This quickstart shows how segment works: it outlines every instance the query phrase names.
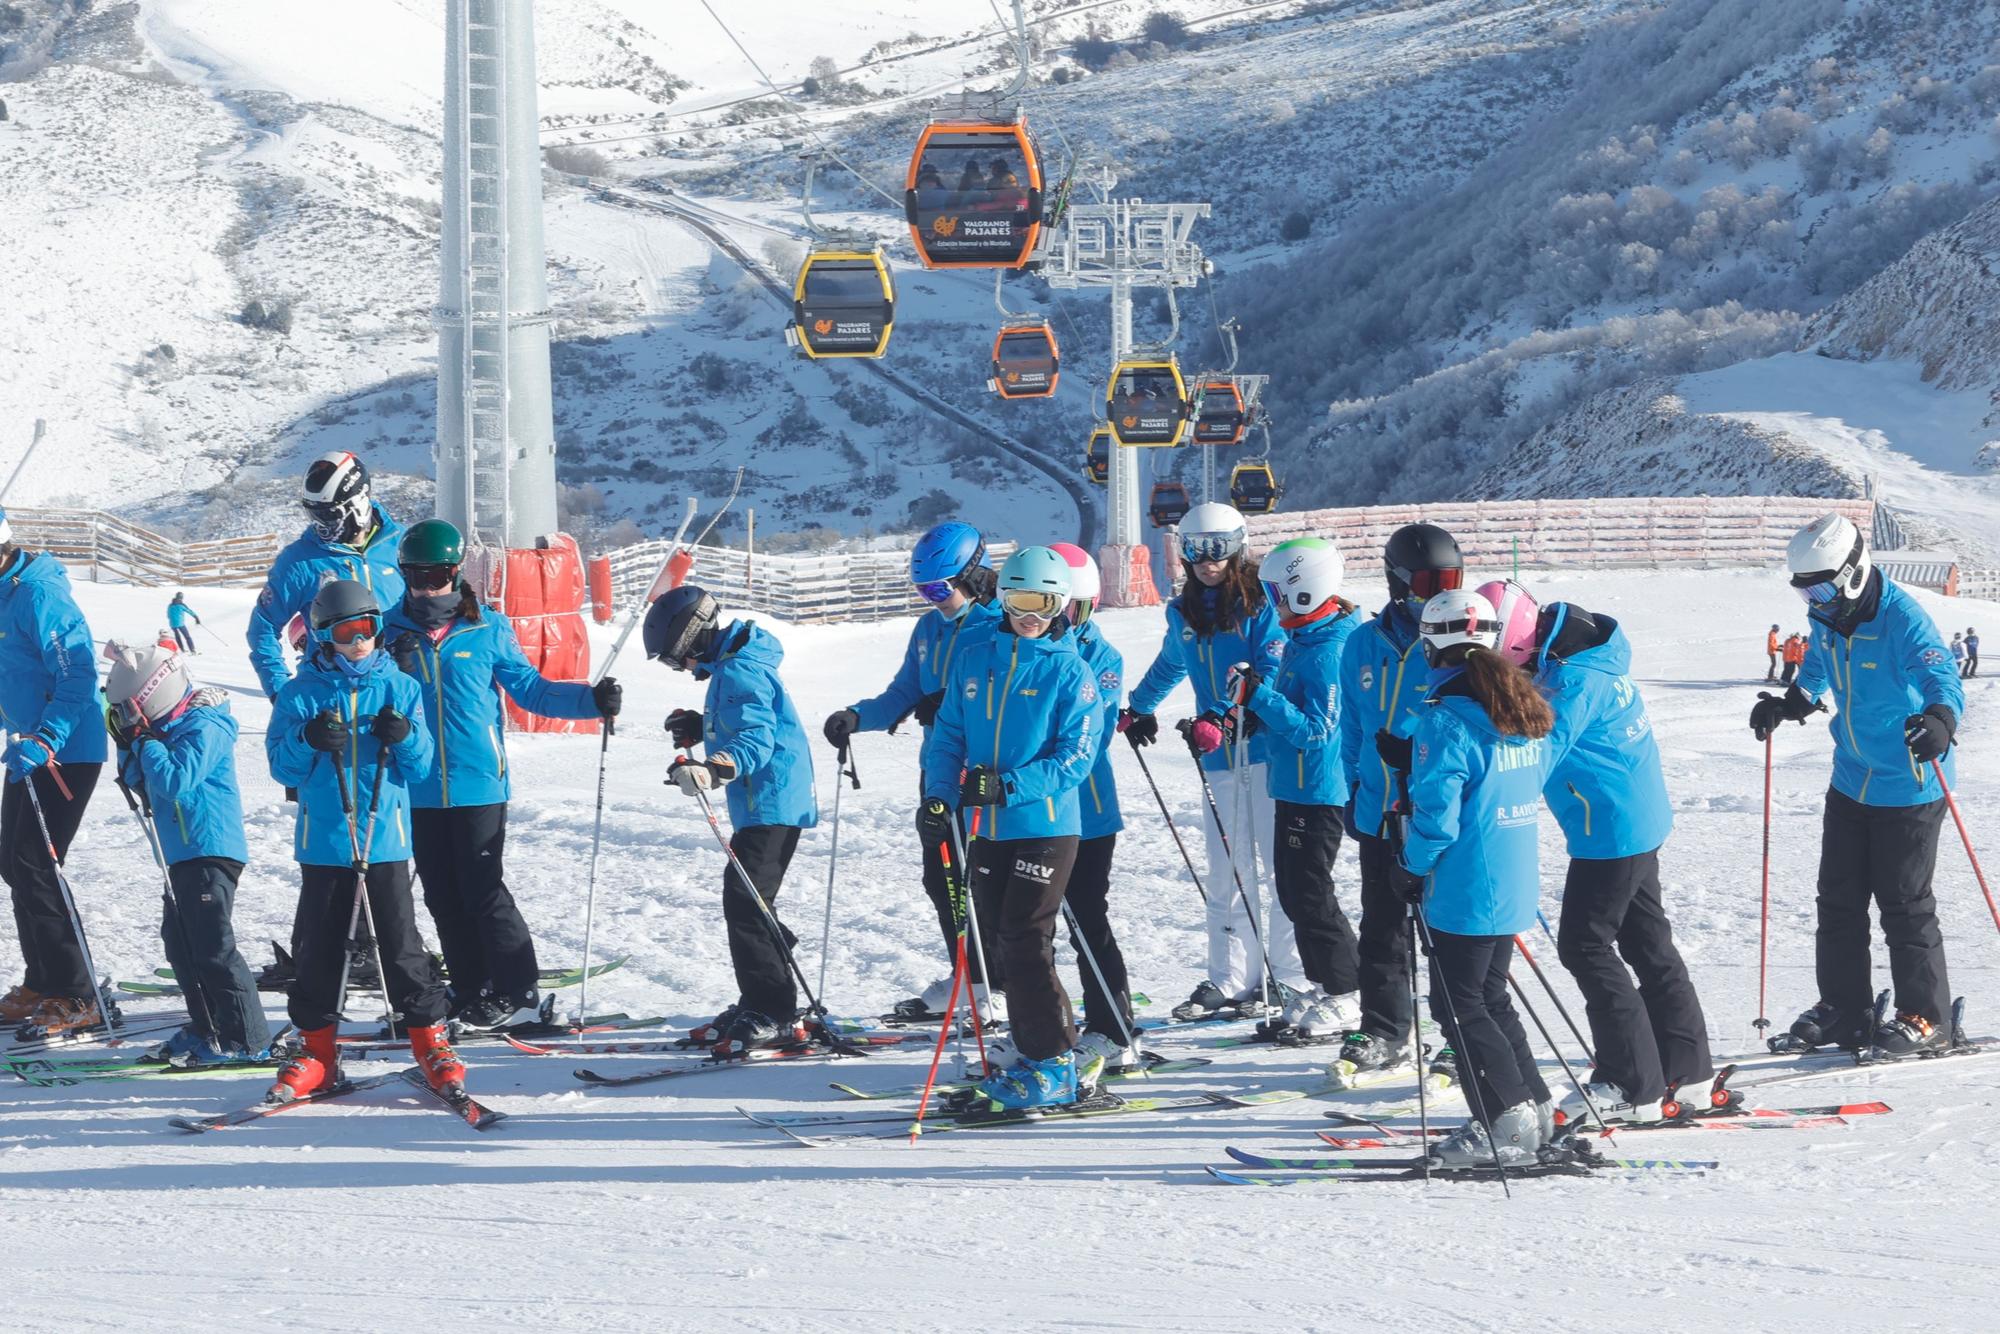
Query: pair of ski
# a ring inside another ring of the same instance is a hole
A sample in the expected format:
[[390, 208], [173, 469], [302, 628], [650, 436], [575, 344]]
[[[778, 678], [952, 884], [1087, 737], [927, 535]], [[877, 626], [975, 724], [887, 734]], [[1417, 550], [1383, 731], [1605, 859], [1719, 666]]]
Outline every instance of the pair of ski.
[[344, 1079], [331, 1087], [282, 1102], [261, 1102], [233, 1111], [205, 1117], [176, 1117], [169, 1122], [172, 1126], [195, 1134], [244, 1125], [305, 1106], [340, 1098], [400, 1080], [454, 1114], [474, 1130], [487, 1131], [505, 1120], [505, 1114], [486, 1107], [468, 1095], [454, 1098], [432, 1088], [419, 1068], [411, 1066], [396, 1071], [354, 1079]]
[[101, 1024], [87, 1028], [17, 1040], [0, 1047], [0, 1057], [7, 1058], [36, 1055], [51, 1051], [96, 1047], [116, 1049], [145, 1044], [155, 1039], [162, 1039], [186, 1025], [184, 1015], [171, 1018], [157, 1017], [119, 1022], [108, 1027]]
[[[579, 1034], [608, 1033], [625, 1030], [654, 1028], [664, 1024], [667, 1019], [658, 1016], [635, 1018], [620, 1013], [588, 1017], [577, 1027], [553, 1022], [518, 1026], [512, 1029], [474, 1032], [452, 1035], [453, 1046], [476, 1046], [505, 1043], [540, 1055], [531, 1039], [554, 1041], [574, 1038]], [[342, 1035], [339, 1039], [341, 1051], [351, 1056], [408, 1050], [408, 1038], [390, 1035], [385, 1028], [379, 1027], [370, 1032]]]
[[[873, 1049], [898, 1046], [913, 1039], [909, 1034], [885, 1034], [877, 1035], [841, 1035], [837, 1047], [814, 1041], [755, 1048], [739, 1056], [724, 1057], [708, 1054], [696, 1059], [619, 1075], [604, 1073], [585, 1068], [572, 1071], [575, 1079], [595, 1087], [624, 1087], [701, 1074], [782, 1062], [833, 1060], [867, 1055]], [[613, 1047], [619, 1051], [683, 1050], [692, 1055], [703, 1048], [678, 1046], [678, 1040], [662, 1048], [659, 1044], [626, 1044]], [[535, 1054], [556, 1054], [516, 1043], [517, 1047]]]
[[[1205, 1169], [1211, 1177], [1228, 1185], [1287, 1186], [1317, 1182], [1349, 1183], [1418, 1180], [1499, 1182], [1504, 1172], [1492, 1166], [1446, 1169], [1426, 1164], [1425, 1157], [1277, 1159], [1226, 1148], [1226, 1152], [1253, 1171], [1210, 1166]], [[1602, 1155], [1585, 1140], [1571, 1138], [1543, 1152], [1535, 1164], [1506, 1167], [1504, 1177], [1510, 1181], [1548, 1176], [1583, 1176], [1618, 1173], [1664, 1173], [1700, 1175], [1721, 1167], [1717, 1160], [1614, 1158]]]
[[7, 1057], [4, 1061], [5, 1072], [30, 1085], [38, 1087], [66, 1087], [92, 1081], [172, 1076], [231, 1075], [243, 1073], [272, 1073], [278, 1068], [278, 1062], [268, 1058], [215, 1062], [185, 1066], [150, 1060], [133, 1061], [107, 1058], [84, 1058], [61, 1061], [34, 1057]]
[[[115, 989], [128, 995], [152, 997], [178, 997], [184, 994], [171, 967], [155, 968], [153, 978], [121, 980], [111, 984]], [[545, 991], [579, 986], [585, 975], [580, 966], [565, 969], [541, 969], [538, 975], [538, 988]], [[292, 983], [289, 978], [264, 975], [258, 978], [258, 990], [265, 992], [284, 993]], [[617, 959], [594, 965], [589, 970], [588, 975], [593, 978], [623, 966], [630, 960], [628, 955]]]
[[[1691, 1113], [1680, 1118], [1646, 1122], [1613, 1124], [1610, 1135], [1686, 1130], [1777, 1130], [1829, 1128], [1848, 1125], [1850, 1117], [1887, 1114], [1892, 1110], [1888, 1104], [1878, 1101], [1770, 1108], [1734, 1107]], [[1326, 1115], [1348, 1127], [1374, 1131], [1368, 1136], [1348, 1136], [1322, 1131], [1317, 1136], [1332, 1147], [1348, 1151], [1412, 1146], [1424, 1141], [1422, 1136], [1407, 1128], [1392, 1126], [1383, 1121], [1330, 1112]], [[1292, 1166], [1315, 1161], [1259, 1159], [1228, 1148], [1231, 1157], [1253, 1166]], [[1435, 1139], [1449, 1133], [1449, 1127], [1431, 1126], [1428, 1134]], [[1602, 1130], [1582, 1132], [1603, 1135]]]

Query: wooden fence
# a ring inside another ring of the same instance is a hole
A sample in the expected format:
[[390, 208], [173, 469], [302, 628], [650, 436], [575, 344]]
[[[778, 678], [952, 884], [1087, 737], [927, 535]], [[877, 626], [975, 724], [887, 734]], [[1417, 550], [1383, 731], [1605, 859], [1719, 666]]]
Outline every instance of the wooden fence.
[[143, 585], [260, 587], [282, 543], [275, 533], [235, 538], [180, 541], [100, 510], [8, 508], [8, 519], [17, 545], [54, 554], [73, 572], [85, 574], [92, 581], [111, 579]]
[[[773, 555], [730, 547], [704, 545], [694, 549], [694, 565], [686, 580], [712, 592], [727, 611], [759, 612], [797, 623], [872, 621], [917, 614], [929, 609], [910, 585], [908, 551]], [[662, 539], [626, 546], [610, 553], [614, 607], [621, 612], [645, 595], [672, 546]], [[1016, 549], [1013, 543], [989, 544], [989, 557], [996, 566]]]

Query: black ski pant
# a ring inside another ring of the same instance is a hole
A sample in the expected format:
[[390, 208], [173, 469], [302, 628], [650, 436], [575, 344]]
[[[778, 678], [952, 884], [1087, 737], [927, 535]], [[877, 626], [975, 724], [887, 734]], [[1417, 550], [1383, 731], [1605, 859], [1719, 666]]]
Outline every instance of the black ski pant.
[[190, 1018], [220, 1049], [239, 1047], [256, 1054], [270, 1047], [269, 1027], [249, 968], [239, 952], [232, 924], [233, 902], [244, 864], [231, 859], [199, 857], [173, 864], [168, 873], [173, 895], [163, 906], [161, 938], [177, 982], [188, 996]]
[[1977, 676], [1979, 663], [1979, 657], [1976, 649], [1969, 649], [1963, 675], [1968, 678]]
[[1307, 978], [1325, 992], [1337, 995], [1356, 991], [1360, 984], [1357, 937], [1336, 898], [1333, 872], [1343, 833], [1342, 814], [1340, 807], [1277, 801], [1276, 810], [1273, 873], [1279, 903], [1293, 925], [1302, 967]]
[[[0, 876], [9, 886], [28, 990], [47, 996], [87, 999], [94, 995], [92, 979], [60, 885], [24, 782], [9, 775], [0, 794]], [[63, 859], [79, 826], [102, 767], [100, 763], [63, 764], [61, 776], [71, 795], [66, 798], [47, 765], [33, 769], [31, 776], [58, 859]]]
[[467, 1005], [485, 991], [529, 1004], [538, 996], [538, 963], [531, 934], [504, 880], [503, 861], [508, 815], [506, 802], [481, 805], [412, 810], [413, 857], [427, 907], [434, 921], [455, 1005]]
[[1078, 837], [1071, 835], [1002, 841], [975, 840], [969, 850], [973, 895], [982, 923], [995, 922], [995, 930], [984, 935], [988, 948], [997, 950], [1007, 986], [1009, 1024], [1019, 1052], [1029, 1060], [1047, 1060], [1073, 1048], [1078, 1040], [1070, 1003], [1054, 965], [1053, 932], [1078, 851]]
[[1359, 926], [1357, 972], [1362, 1010], [1361, 1029], [1394, 1044], [1410, 1041], [1412, 1021], [1407, 933], [1407, 907], [1394, 890], [1394, 852], [1388, 840], [1362, 833], [1357, 835], [1361, 885], [1361, 917]]
[[1767, 669], [1766, 682], [1775, 682], [1780, 664], [1780, 655], [1776, 652], [1767, 652], [1768, 665]]
[[[745, 884], [732, 865], [724, 868], [723, 906], [729, 949], [739, 989], [738, 1006], [766, 1016], [782, 1027], [790, 1023], [798, 1010], [798, 993], [786, 952], [796, 944], [796, 935], [779, 921], [776, 927], [783, 940], [782, 948], [773, 934], [776, 896], [802, 834], [797, 826], [763, 825], [736, 829], [729, 845], [754, 887]], [[772, 910], [768, 917], [753, 898], [753, 892]]]
[[[958, 930], [957, 914], [953, 907], [944, 864], [938, 844], [924, 838], [922, 849], [922, 883], [935, 911], [944, 945], [948, 968], [955, 968]], [[981, 970], [979, 953], [968, 940], [968, 976], [971, 982], [982, 983], [986, 980]], [[983, 931], [988, 925], [982, 917], [980, 925]], [[1002, 989], [1003, 981], [995, 984], [994, 990]]]
[[1706, 1083], [1714, 1074], [1704, 1015], [1687, 969], [1673, 941], [1661, 898], [1657, 851], [1616, 859], [1572, 859], [1569, 864], [1557, 934], [1559, 957], [1583, 993], [1595, 1051], [1597, 1079], [1616, 1084], [1636, 1103], [1662, 1098], [1669, 1088]]
[[1432, 929], [1430, 962], [1432, 1011], [1457, 1055], [1460, 1078], [1477, 1081], [1467, 1100], [1488, 1126], [1502, 1112], [1523, 1102], [1549, 1102], [1551, 1095], [1538, 1070], [1509, 990], [1508, 973], [1515, 947], [1512, 936], [1465, 936]]
[[[288, 1017], [302, 1032], [338, 1023], [342, 969], [345, 964], [357, 876], [351, 867], [302, 864], [301, 918], [296, 976], [288, 995]], [[366, 870], [367, 904], [362, 920], [372, 913], [389, 1003], [408, 1027], [429, 1027], [442, 1021], [446, 1012], [444, 988], [434, 962], [418, 931], [411, 891], [411, 863], [404, 861], [372, 863]]]
[[1932, 884], [1945, 800], [1910, 806], [1867, 806], [1829, 788], [1823, 819], [1823, 838], [1817, 898], [1816, 967], [1820, 995], [1857, 1023], [1872, 1020], [1869, 905], [1875, 903], [1888, 949], [1896, 1014], [1918, 1014], [1941, 1026], [1949, 1020], [1951, 994]]
[[[1084, 1031], [1104, 1034], [1123, 1044], [1137, 1033], [1130, 1002], [1128, 971], [1107, 914], [1110, 871], [1117, 838], [1116, 833], [1079, 841], [1065, 896], [1077, 929], [1071, 932], [1072, 946], [1077, 950], [1085, 1014]], [[1103, 972], [1103, 985], [1098, 980], [1097, 969]]]
[[184, 626], [171, 627], [173, 635], [180, 649], [185, 652], [192, 653], [196, 652], [194, 639], [190, 631]]
[[1792, 685], [1800, 664], [1789, 660], [1784, 663], [1781, 673], [1779, 684]]

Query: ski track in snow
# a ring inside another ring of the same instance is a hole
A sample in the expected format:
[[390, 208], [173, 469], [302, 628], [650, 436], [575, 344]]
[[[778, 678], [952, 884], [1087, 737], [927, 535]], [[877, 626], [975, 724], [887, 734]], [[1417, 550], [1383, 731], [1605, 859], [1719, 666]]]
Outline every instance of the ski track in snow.
[[[854, 1109], [827, 1081], [883, 1086], [920, 1080], [930, 1052], [915, 1046], [862, 1061], [771, 1066], [628, 1090], [585, 1091], [571, 1068], [637, 1069], [659, 1056], [543, 1057], [472, 1048], [472, 1088], [510, 1120], [481, 1136], [396, 1088], [197, 1138], [178, 1134], [165, 1119], [240, 1106], [262, 1091], [259, 1077], [110, 1082], [59, 1090], [0, 1084], [0, 1192], [12, 1328], [155, 1329], [402, 1329], [433, 1320], [507, 1330], [928, 1330], [950, 1325], [1045, 1329], [1254, 1331], [1374, 1328], [1604, 1330], [1664, 1322], [1790, 1330], [1977, 1329], [2000, 1193], [1988, 1123], [2000, 1091], [2000, 1060], [1873, 1071], [1769, 1090], [1773, 1104], [1881, 1097], [1897, 1110], [1842, 1130], [1738, 1137], [1630, 1136], [1627, 1155], [1720, 1157], [1723, 1170], [1702, 1178], [1519, 1182], [1509, 1204], [1492, 1185], [1315, 1185], [1276, 1191], [1218, 1187], [1200, 1171], [1231, 1143], [1265, 1153], [1311, 1150], [1326, 1107], [1392, 1107], [1410, 1100], [1400, 1089], [1316, 1101], [805, 1149], [738, 1116], [735, 1107]], [[1528, 574], [1535, 591], [1613, 613], [1629, 627], [1665, 756], [1679, 824], [1664, 857], [1666, 892], [1721, 1055], [1748, 1049], [1756, 1003], [1761, 755], [1742, 722], [1759, 686], [1765, 626], [1803, 626], [1803, 609], [1771, 572]], [[660, 784], [669, 754], [656, 718], [701, 701], [697, 687], [630, 654], [620, 664], [630, 710], [612, 745], [594, 952], [633, 960], [591, 985], [591, 1007], [701, 1019], [734, 995], [717, 907], [721, 860], [696, 809]], [[932, 914], [918, 887], [909, 824], [918, 745], [914, 731], [859, 739], [862, 789], [845, 793], [828, 999], [837, 1013], [872, 1015], [942, 971]], [[580, 959], [598, 744], [592, 737], [518, 737], [510, 880], [549, 965]], [[295, 894], [290, 812], [262, 766], [263, 706], [240, 648], [249, 594], [201, 592], [202, 679], [234, 688], [252, 855], [236, 923], [253, 965], [285, 934]], [[1132, 975], [1159, 1017], [1197, 981], [1204, 939], [1183, 869], [1129, 755], [1116, 760], [1130, 830], [1120, 839], [1113, 904]], [[1781, 1025], [1812, 999], [1812, 887], [1830, 743], [1821, 724], [1778, 735], [1769, 1012]], [[96, 798], [69, 863], [102, 972], [141, 977], [158, 964], [159, 885], [134, 823], [109, 789]], [[785, 675], [808, 725], [887, 681], [909, 628], [896, 623], [775, 628], [789, 648]], [[1955, 988], [1969, 996], [1972, 1033], [1995, 1032], [1995, 930], [1948, 823], [1937, 881]], [[1332, 1052], [1204, 1048], [1188, 1038], [1170, 1048], [1216, 1064], [1156, 1080], [1156, 1093], [1307, 1084]], [[1975, 839], [2000, 840], [1999, 761], [1984, 734], [1986, 683], [1976, 682], [1963, 731], [1962, 802]], [[807, 835], [780, 902], [815, 981], [829, 829]], [[130, 636], [155, 628], [163, 591], [80, 585], [96, 633]], [[1186, 757], [1163, 745], [1148, 756], [1185, 835], [1197, 839], [1200, 796]], [[1158, 648], [1159, 612], [1104, 614], [1135, 678]], [[1921, 596], [1940, 620], [2000, 632], [2000, 607]], [[1554, 822], [1544, 820], [1544, 907], [1554, 921], [1564, 860]], [[1583, 1012], [1550, 947], [1537, 951], [1574, 1014]], [[831, 767], [815, 745], [823, 807], [831, 806]], [[18, 977], [12, 932], [0, 944], [0, 972]], [[1356, 906], [1351, 853], [1339, 872], [1343, 902]], [[128, 1015], [163, 1013], [168, 1002], [135, 1001]]]

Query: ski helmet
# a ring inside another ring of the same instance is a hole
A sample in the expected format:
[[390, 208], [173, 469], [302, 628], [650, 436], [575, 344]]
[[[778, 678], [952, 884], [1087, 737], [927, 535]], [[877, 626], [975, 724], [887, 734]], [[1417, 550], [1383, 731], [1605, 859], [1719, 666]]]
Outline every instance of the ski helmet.
[[345, 542], [359, 536], [365, 529], [371, 510], [369, 475], [364, 464], [351, 452], [335, 451], [322, 456], [309, 466], [305, 475], [301, 503], [311, 517], [314, 530], [322, 539], [331, 542]]
[[155, 646], [129, 646], [116, 641], [107, 642], [102, 655], [111, 663], [104, 688], [107, 699], [127, 724], [154, 724], [169, 718], [193, 692], [195, 686], [186, 673], [183, 657], [177, 652]]
[[345, 629], [356, 622], [369, 621], [368, 638], [379, 638], [382, 626], [380, 605], [373, 591], [363, 583], [353, 580], [330, 580], [321, 586], [309, 609], [309, 623], [316, 637], [340, 643], [344, 631], [350, 643], [356, 631]]
[[1494, 606], [1477, 591], [1451, 589], [1440, 592], [1426, 602], [1420, 615], [1420, 629], [1426, 662], [1435, 666], [1444, 651], [1459, 643], [1497, 651], [1500, 640], [1500, 624]]
[[1259, 572], [1268, 603], [1278, 609], [1280, 626], [1288, 629], [1301, 627], [1329, 617], [1340, 607], [1337, 599], [1344, 572], [1344, 557], [1332, 542], [1318, 538], [1301, 538], [1278, 544], [1262, 561]]
[[1384, 549], [1385, 571], [1392, 601], [1423, 603], [1442, 591], [1460, 588], [1463, 576], [1463, 560], [1456, 540], [1449, 532], [1433, 524], [1416, 523], [1401, 527], [1391, 535]]
[[1837, 513], [1829, 513], [1800, 530], [1791, 540], [1786, 553], [1791, 585], [1807, 602], [1815, 605], [1858, 597], [1866, 587], [1872, 567], [1866, 534], [1847, 518]]
[[1497, 651], [1516, 665], [1526, 667], [1534, 660], [1536, 650], [1540, 606], [1525, 587], [1512, 579], [1488, 581], [1475, 591], [1494, 608], [1499, 627]]
[[1070, 596], [1072, 621], [1080, 624], [1087, 620], [1094, 610], [1101, 595], [1101, 576], [1096, 562], [1083, 548], [1070, 543], [1053, 543], [1049, 548], [1064, 558], [1070, 569]]
[[714, 598], [699, 586], [684, 584], [661, 595], [648, 608], [643, 627], [644, 646], [648, 658], [661, 661], [678, 670], [683, 670], [683, 660], [690, 657], [700, 658], [708, 651], [716, 632], [720, 609]]
[[1246, 545], [1247, 526], [1243, 515], [1231, 506], [1216, 502], [1206, 502], [1190, 509], [1178, 524], [1181, 555], [1190, 564], [1225, 560], [1240, 554]]
[[[934, 526], [919, 539], [911, 554], [911, 579], [924, 599], [934, 603], [945, 601], [970, 571], [983, 567], [987, 558], [986, 546], [979, 531], [971, 525], [958, 521], [947, 521]], [[963, 588], [970, 594], [978, 596], [972, 588]]]
[[1062, 611], [1071, 597], [1072, 579], [1069, 561], [1049, 547], [1036, 546], [1021, 549], [1010, 556], [1000, 570], [998, 584], [1001, 603], [1007, 614], [1052, 619]]
[[415, 524], [406, 532], [399, 545], [397, 558], [398, 566], [448, 566], [456, 568], [464, 563], [464, 549], [462, 535], [456, 526], [442, 518], [430, 518]]

